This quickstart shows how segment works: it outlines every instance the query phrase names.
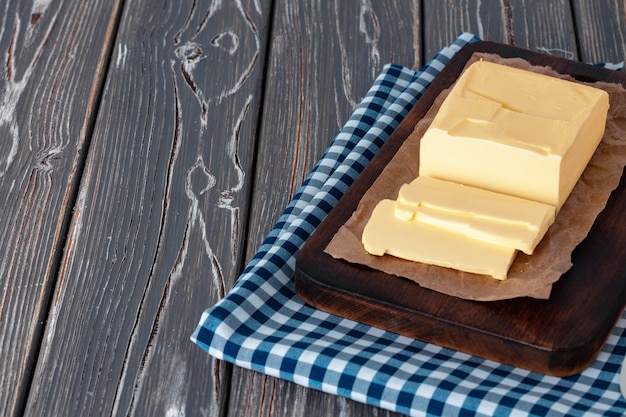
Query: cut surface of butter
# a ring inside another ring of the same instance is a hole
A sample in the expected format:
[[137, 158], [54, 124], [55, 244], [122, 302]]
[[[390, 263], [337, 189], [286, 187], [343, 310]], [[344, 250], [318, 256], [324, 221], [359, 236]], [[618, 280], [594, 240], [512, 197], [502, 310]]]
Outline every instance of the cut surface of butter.
[[507, 273], [516, 253], [515, 249], [490, 244], [417, 221], [408, 221], [402, 220], [395, 216], [395, 201], [386, 199], [380, 201], [375, 208], [363, 232], [362, 241], [365, 249], [369, 254], [381, 256], [387, 254], [407, 260], [456, 269], [462, 271], [480, 274], [488, 275], [501, 280], [506, 279]]
[[466, 69], [450, 92], [421, 140], [419, 174], [498, 192], [548, 204], [560, 209], [595, 151], [604, 133], [609, 102], [606, 91], [581, 84], [485, 61], [478, 61]]
[[401, 186], [395, 208], [395, 216], [404, 221], [418, 221], [488, 243], [520, 250], [530, 255], [555, 219], [555, 207], [549, 205], [447, 181], [419, 176], [409, 184]]

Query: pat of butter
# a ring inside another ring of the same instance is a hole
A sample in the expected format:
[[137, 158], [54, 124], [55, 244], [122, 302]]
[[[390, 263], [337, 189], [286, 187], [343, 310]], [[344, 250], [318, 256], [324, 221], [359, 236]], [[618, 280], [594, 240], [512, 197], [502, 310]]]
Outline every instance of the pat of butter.
[[606, 91], [577, 83], [479, 60], [466, 69], [450, 92], [421, 141], [419, 174], [498, 192], [548, 204], [560, 209], [595, 151], [604, 133], [609, 102]]
[[421, 176], [401, 187], [395, 207], [395, 216], [404, 221], [418, 221], [475, 239], [489, 243], [523, 251], [528, 254], [532, 254], [536, 246], [555, 219], [555, 207], [549, 205], [447, 181]]
[[362, 240], [365, 249], [369, 254], [381, 256], [387, 254], [408, 260], [455, 269], [472, 273], [488, 275], [501, 280], [506, 279], [509, 268], [516, 254], [516, 250], [479, 241], [460, 234], [447, 232], [443, 229], [418, 221], [405, 221], [398, 218], [394, 215], [396, 202], [392, 200], [381, 200], [377, 205], [363, 231]]

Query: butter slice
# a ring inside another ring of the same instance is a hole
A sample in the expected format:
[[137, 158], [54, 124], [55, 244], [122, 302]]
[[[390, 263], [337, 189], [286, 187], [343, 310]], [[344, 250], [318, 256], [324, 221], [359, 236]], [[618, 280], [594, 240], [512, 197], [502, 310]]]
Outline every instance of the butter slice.
[[515, 196], [555, 206], [558, 212], [585, 168], [603, 136], [609, 104], [608, 95], [605, 91], [585, 85], [485, 61], [478, 61], [466, 69], [450, 92], [421, 141], [419, 174]]
[[404, 221], [418, 221], [475, 239], [489, 243], [523, 251], [528, 254], [532, 254], [535, 248], [555, 219], [555, 207], [549, 205], [447, 181], [421, 176], [401, 187], [395, 207], [395, 216]]
[[362, 240], [365, 250], [370, 254], [380, 256], [387, 254], [408, 260], [479, 274], [488, 275], [501, 280], [505, 280], [517, 250], [479, 241], [457, 233], [451, 233], [443, 229], [418, 221], [405, 221], [394, 216], [396, 201], [385, 199], [378, 203], [363, 231]]

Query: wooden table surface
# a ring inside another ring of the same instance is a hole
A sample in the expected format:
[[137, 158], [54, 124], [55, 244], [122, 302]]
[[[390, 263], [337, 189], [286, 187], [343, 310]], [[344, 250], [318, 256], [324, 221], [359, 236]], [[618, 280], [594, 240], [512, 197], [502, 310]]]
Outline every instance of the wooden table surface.
[[392, 62], [417, 69], [463, 30], [496, 41], [588, 62], [622, 62], [626, 48], [626, 10], [623, 2], [580, 0], [412, 0], [241, 0], [207, 1], [185, 0], [5, 0], [0, 7], [0, 360], [0, 416], [222, 416], [397, 415], [216, 361], [189, 340], [202, 312], [225, 295], [327, 145], [353, 111], [385, 63]]

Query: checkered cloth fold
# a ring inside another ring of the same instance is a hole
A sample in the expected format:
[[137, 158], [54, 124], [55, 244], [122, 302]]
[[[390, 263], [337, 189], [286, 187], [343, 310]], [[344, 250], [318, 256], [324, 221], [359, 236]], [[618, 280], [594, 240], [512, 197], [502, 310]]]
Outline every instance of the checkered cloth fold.
[[626, 353], [626, 315], [622, 316], [596, 361], [580, 375], [564, 378], [546, 376], [419, 341], [322, 312], [307, 305], [295, 294], [293, 282], [296, 255], [301, 247], [376, 153], [426, 88], [454, 54], [468, 43], [478, 39], [464, 32], [450, 46], [442, 49], [419, 73], [396, 65], [386, 66], [352, 116], [327, 149], [258, 251], [226, 297], [204, 313], [191, 339], [212, 356], [268, 375], [285, 379], [304, 386], [409, 415], [463, 416], [544, 415], [559, 416], [590, 415], [622, 416], [626, 414], [626, 402], [620, 395], [618, 379], [622, 359]]

